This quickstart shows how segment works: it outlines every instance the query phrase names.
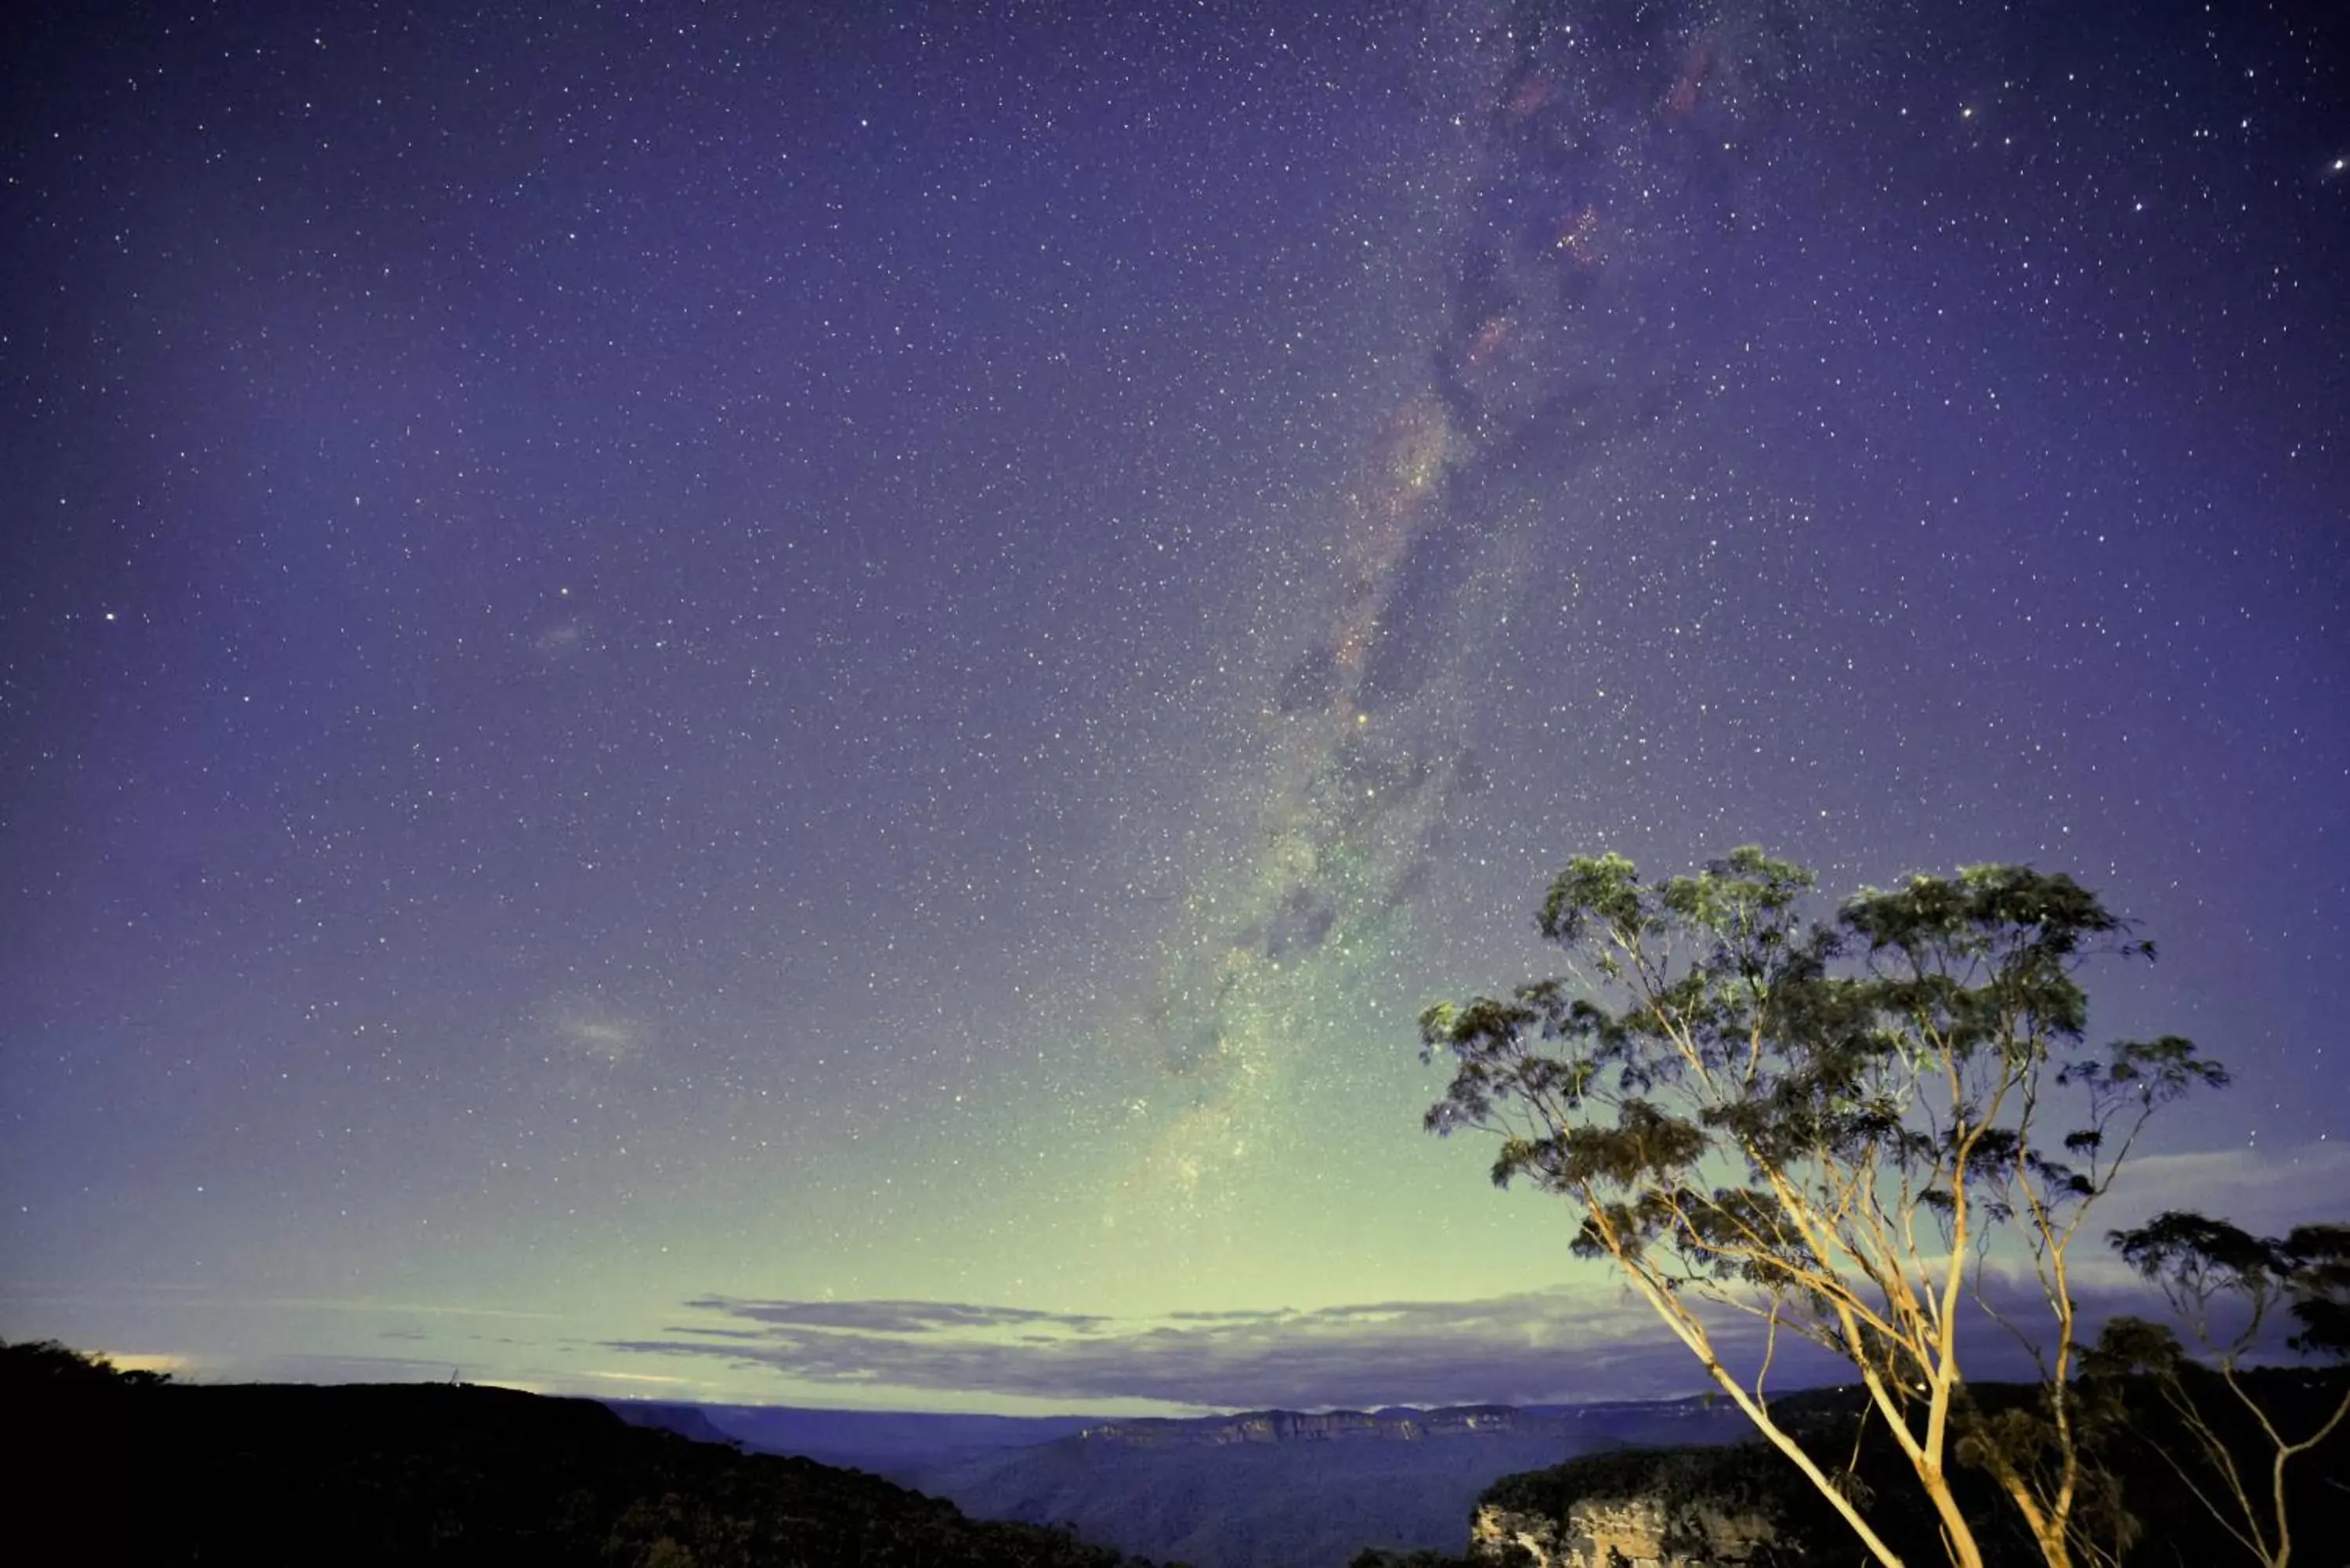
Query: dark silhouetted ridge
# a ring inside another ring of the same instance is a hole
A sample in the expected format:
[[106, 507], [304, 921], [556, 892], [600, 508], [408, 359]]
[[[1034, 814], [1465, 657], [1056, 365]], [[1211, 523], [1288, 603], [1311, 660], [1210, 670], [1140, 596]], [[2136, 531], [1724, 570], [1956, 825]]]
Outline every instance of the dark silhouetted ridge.
[[180, 1386], [78, 1374], [58, 1363], [57, 1347], [0, 1347], [0, 1397], [32, 1453], [9, 1469], [10, 1535], [62, 1548], [61, 1561], [111, 1563], [590, 1565], [601, 1568], [753, 1568], [756, 1565], [852, 1563], [875, 1568], [1117, 1568], [1131, 1561], [1057, 1530], [968, 1520], [952, 1505], [863, 1473], [732, 1449], [626, 1423], [598, 1403], [464, 1385]]

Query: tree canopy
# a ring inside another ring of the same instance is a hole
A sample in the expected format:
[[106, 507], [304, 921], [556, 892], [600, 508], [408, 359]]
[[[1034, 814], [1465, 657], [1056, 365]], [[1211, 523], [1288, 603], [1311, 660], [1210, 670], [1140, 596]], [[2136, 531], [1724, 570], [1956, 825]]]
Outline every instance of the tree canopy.
[[2329, 1223], [2297, 1226], [2283, 1237], [2258, 1237], [2224, 1220], [2172, 1210], [2137, 1228], [2109, 1231], [2107, 1239], [2127, 1264], [2158, 1289], [2205, 1357], [2197, 1363], [2169, 1326], [2132, 1315], [2106, 1324], [2086, 1368], [2103, 1383], [2136, 1373], [2150, 1383], [2186, 1441], [2144, 1444], [2250, 1556], [2266, 1568], [2288, 1568], [2294, 1554], [2293, 1463], [2322, 1449], [2350, 1417], [2350, 1387], [2312, 1403], [2308, 1386], [2260, 1377], [2249, 1364], [2264, 1352], [2264, 1333], [2282, 1306], [2298, 1326], [2285, 1347], [2304, 1356], [2350, 1360], [2350, 1225]]
[[[2081, 970], [2100, 958], [2152, 958], [2154, 949], [2070, 877], [1999, 864], [1860, 891], [1823, 915], [1809, 871], [1747, 846], [1691, 874], [1652, 884], [1615, 854], [1575, 858], [1553, 883], [1535, 926], [1567, 959], [1565, 974], [1425, 1012], [1422, 1053], [1454, 1073], [1426, 1124], [1440, 1134], [1474, 1127], [1500, 1135], [1493, 1180], [1529, 1180], [1577, 1212], [1576, 1253], [1612, 1261], [1716, 1383], [1810, 1479], [1880, 1563], [1899, 1562], [1834, 1475], [1772, 1418], [1767, 1377], [1782, 1332], [1807, 1338], [1847, 1360], [1934, 1508], [1952, 1562], [1979, 1564], [1982, 1553], [1948, 1485], [1950, 1464], [1963, 1457], [1991, 1470], [2051, 1565], [2115, 1555], [2121, 1518], [2085, 1457], [2069, 1381], [2080, 1356], [2067, 1252], [2154, 1111], [2191, 1089], [2225, 1084], [2225, 1072], [2176, 1035], [2090, 1046]], [[1990, 1308], [2039, 1360], [2042, 1407], [1979, 1413], [1965, 1399], [1960, 1327], [1978, 1308]], [[2028, 1324], [1983, 1287], [1995, 1256], [2034, 1280], [2045, 1314]], [[1753, 1366], [1729, 1366], [1721, 1325], [1737, 1314], [1760, 1321], [1762, 1350]]]

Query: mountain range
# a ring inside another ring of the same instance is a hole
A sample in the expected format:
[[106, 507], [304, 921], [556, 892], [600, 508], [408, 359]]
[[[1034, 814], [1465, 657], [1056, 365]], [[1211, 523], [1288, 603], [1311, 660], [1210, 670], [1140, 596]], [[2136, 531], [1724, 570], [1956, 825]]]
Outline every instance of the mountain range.
[[1199, 1417], [1123, 1420], [901, 1415], [745, 1407], [615, 1404], [629, 1420], [699, 1436], [704, 1425], [749, 1448], [859, 1468], [952, 1502], [971, 1516], [1074, 1528], [1081, 1539], [1201, 1568], [1280, 1568], [1346, 1563], [1366, 1545], [1397, 1552], [1458, 1549], [1482, 1492], [1501, 1476], [1548, 1468], [1583, 1454], [1629, 1447], [1720, 1443], [1749, 1433], [1735, 1409], [1700, 1399], [1515, 1407], [1497, 1406], [1309, 1412], [1268, 1410]]

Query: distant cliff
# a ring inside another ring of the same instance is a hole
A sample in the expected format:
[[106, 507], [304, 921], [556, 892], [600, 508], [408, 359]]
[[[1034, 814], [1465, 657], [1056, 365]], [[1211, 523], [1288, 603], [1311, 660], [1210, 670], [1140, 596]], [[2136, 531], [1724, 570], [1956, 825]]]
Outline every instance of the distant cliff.
[[1141, 1449], [1204, 1448], [1310, 1442], [1373, 1441], [1413, 1443], [1451, 1438], [1509, 1437], [1558, 1442], [1575, 1449], [1626, 1440], [1627, 1429], [1638, 1427], [1643, 1441], [1701, 1441], [1682, 1428], [1709, 1429], [1720, 1424], [1717, 1413], [1700, 1400], [1632, 1401], [1580, 1407], [1462, 1406], [1427, 1410], [1399, 1406], [1374, 1411], [1342, 1410], [1314, 1413], [1274, 1409], [1196, 1418], [1143, 1418], [1090, 1426], [1078, 1435], [1082, 1443]]
[[1555, 1417], [1531, 1415], [1506, 1406], [1476, 1406], [1426, 1411], [1400, 1407], [1371, 1412], [1347, 1410], [1311, 1413], [1275, 1409], [1195, 1419], [1147, 1418], [1094, 1426], [1080, 1434], [1081, 1442], [1139, 1448], [1198, 1447], [1357, 1440], [1413, 1442], [1455, 1437], [1547, 1434], [1560, 1425]]
[[1490, 1405], [1308, 1413], [1275, 1409], [1192, 1419], [1143, 1419], [1097, 1424], [1060, 1440], [946, 1466], [908, 1477], [920, 1490], [949, 1498], [972, 1515], [1076, 1526], [1083, 1535], [1138, 1554], [1213, 1568], [1280, 1568], [1342, 1564], [1366, 1546], [1390, 1552], [1457, 1551], [1480, 1494], [1500, 1476], [1552, 1466], [1573, 1455], [1634, 1443], [1688, 1444], [1741, 1437], [1749, 1429], [1734, 1408], [1691, 1400], [1521, 1408]]

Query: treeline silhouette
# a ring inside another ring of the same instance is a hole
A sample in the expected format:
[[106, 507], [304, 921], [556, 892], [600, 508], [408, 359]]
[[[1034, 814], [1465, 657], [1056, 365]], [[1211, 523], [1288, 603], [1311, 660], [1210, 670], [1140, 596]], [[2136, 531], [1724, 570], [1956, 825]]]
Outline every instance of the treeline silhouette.
[[968, 1520], [951, 1505], [854, 1470], [740, 1451], [628, 1424], [596, 1402], [463, 1385], [184, 1386], [46, 1343], [0, 1345], [0, 1400], [17, 1438], [5, 1511], [16, 1542], [48, 1542], [77, 1563], [417, 1564], [643, 1568], [1149, 1568], [1145, 1562], [1040, 1527]]

